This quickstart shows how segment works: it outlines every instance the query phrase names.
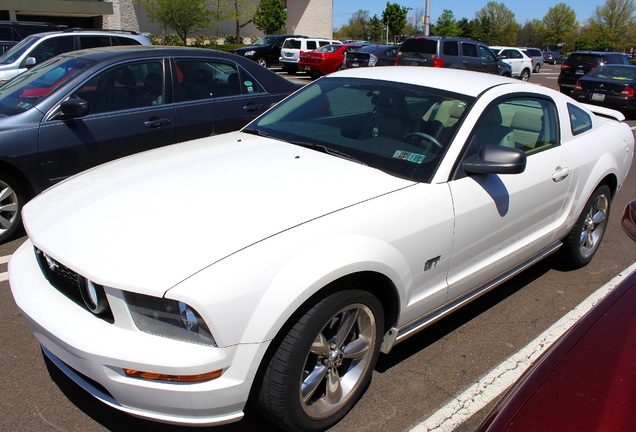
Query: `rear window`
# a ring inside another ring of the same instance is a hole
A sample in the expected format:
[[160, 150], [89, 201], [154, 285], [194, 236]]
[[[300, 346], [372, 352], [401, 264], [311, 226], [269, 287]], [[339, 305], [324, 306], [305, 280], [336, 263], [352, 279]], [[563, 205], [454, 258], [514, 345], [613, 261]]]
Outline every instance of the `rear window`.
[[526, 54], [531, 57], [537, 57], [542, 56], [542, 54], [540, 50], [536, 49], [528, 49], [524, 51], [526, 52]]
[[399, 50], [402, 52], [409, 52], [427, 54], [436, 54], [437, 44], [437, 40], [423, 39], [406, 39]]
[[458, 56], [459, 54], [459, 46], [457, 41], [445, 41], [443, 45], [443, 54], [447, 56]]
[[573, 54], [567, 59], [567, 63], [580, 64], [585, 64], [598, 65], [603, 61], [603, 57], [598, 55], [588, 54]]

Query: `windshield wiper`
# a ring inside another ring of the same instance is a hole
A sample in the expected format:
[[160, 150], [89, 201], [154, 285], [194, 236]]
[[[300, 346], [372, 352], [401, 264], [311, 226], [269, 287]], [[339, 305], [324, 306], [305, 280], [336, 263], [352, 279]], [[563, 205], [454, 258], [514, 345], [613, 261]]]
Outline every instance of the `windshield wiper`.
[[365, 163], [354, 157], [346, 153], [332, 148], [324, 145], [304, 141], [294, 140], [288, 140], [290, 143], [304, 147], [323, 152], [323, 153], [342, 158], [359, 164], [366, 165]]
[[246, 128], [241, 131], [243, 132], [263, 137], [269, 137], [269, 134], [259, 129]]

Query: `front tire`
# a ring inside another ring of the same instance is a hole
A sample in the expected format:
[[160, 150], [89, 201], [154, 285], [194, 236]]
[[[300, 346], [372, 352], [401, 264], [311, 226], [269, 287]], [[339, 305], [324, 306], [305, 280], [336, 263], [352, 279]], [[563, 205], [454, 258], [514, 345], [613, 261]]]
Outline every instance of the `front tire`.
[[296, 321], [272, 354], [256, 393], [257, 408], [268, 418], [288, 431], [319, 431], [327, 429], [342, 419], [361, 397], [369, 384], [374, 366], [378, 358], [384, 323], [383, 308], [378, 299], [366, 291], [350, 290], [337, 292], [326, 297], [309, 309]]
[[13, 238], [17, 231], [21, 229], [22, 224], [21, 211], [26, 199], [22, 186], [14, 177], [3, 172], [0, 176], [0, 243], [3, 243]]
[[522, 81], [528, 81], [530, 77], [530, 72], [528, 69], [524, 69], [521, 73], [519, 79]]
[[601, 185], [594, 192], [589, 199], [572, 230], [564, 240], [564, 244], [560, 251], [561, 257], [564, 263], [571, 269], [577, 269], [583, 267], [589, 263], [600, 246], [606, 230], [609, 219], [611, 202], [611, 191], [607, 185]]
[[265, 68], [268, 68], [268, 64], [266, 59], [262, 57], [260, 57], [256, 59], [256, 63]]

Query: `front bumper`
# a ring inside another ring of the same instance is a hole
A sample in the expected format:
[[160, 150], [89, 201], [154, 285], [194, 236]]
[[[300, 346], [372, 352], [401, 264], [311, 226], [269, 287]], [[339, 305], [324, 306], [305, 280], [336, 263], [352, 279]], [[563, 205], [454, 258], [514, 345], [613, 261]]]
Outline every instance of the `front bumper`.
[[[27, 241], [14, 254], [9, 264], [10, 284], [15, 301], [47, 355], [57, 367], [90, 394], [107, 405], [135, 416], [166, 423], [201, 426], [224, 424], [240, 420], [259, 361], [267, 348], [267, 344], [244, 344], [223, 348], [212, 347], [183, 342], [145, 333], [138, 330], [128, 312], [121, 293], [116, 290], [105, 289], [116, 321], [111, 323], [98, 318], [69, 299], [50, 285], [39, 268], [31, 242]], [[152, 381], [125, 376], [123, 368], [173, 375], [194, 375], [222, 369], [223, 373], [219, 378], [199, 383], [173, 383]]]

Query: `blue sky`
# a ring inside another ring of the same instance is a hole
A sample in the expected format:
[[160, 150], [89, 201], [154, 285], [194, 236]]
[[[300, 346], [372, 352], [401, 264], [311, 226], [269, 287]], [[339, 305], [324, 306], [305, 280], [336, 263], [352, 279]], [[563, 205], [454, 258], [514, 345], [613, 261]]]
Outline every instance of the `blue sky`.
[[[361, 9], [368, 11], [370, 17], [376, 14], [379, 18], [386, 6], [387, 0], [333, 0], [333, 26], [337, 28], [347, 23], [352, 14]], [[489, 0], [430, 0], [430, 11], [431, 23], [435, 24], [444, 9], [451, 9], [456, 19], [466, 18], [470, 20], [475, 18], [475, 13], [486, 5]], [[515, 15], [516, 21], [521, 24], [533, 19], [542, 19], [551, 7], [562, 0], [494, 0], [498, 3], [504, 3]], [[596, 7], [605, 4], [605, 0], [587, 0], [567, 1], [561, 1], [567, 4], [576, 12], [577, 20], [582, 23], [593, 15]], [[388, 0], [406, 7], [425, 9], [425, 0]]]

